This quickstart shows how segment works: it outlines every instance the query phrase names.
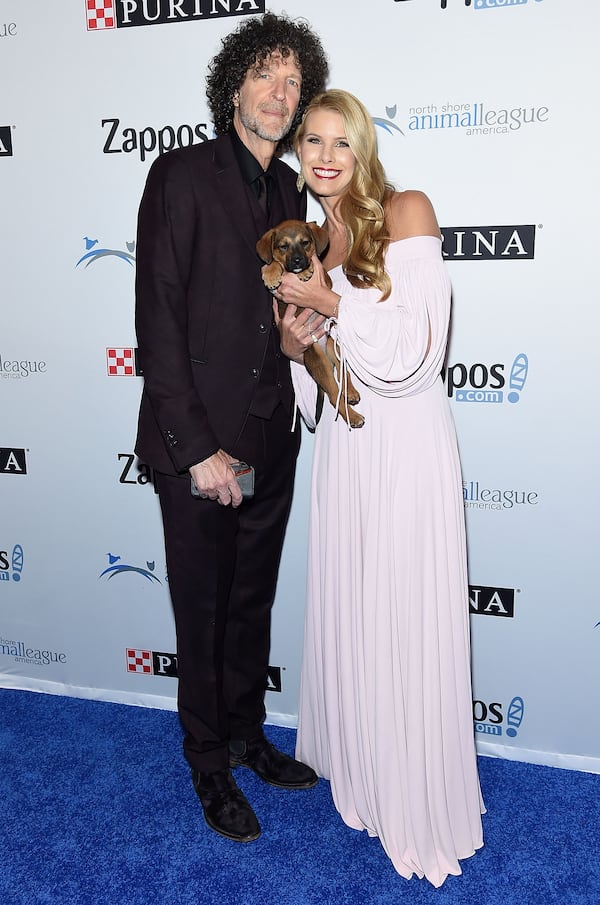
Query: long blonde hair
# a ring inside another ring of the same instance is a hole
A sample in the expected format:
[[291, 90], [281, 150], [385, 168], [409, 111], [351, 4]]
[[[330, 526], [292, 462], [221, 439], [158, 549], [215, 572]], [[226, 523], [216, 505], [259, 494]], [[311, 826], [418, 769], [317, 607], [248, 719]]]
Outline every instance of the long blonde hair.
[[306, 119], [312, 111], [323, 109], [337, 113], [342, 117], [349, 146], [356, 160], [353, 176], [348, 189], [340, 201], [339, 212], [347, 230], [348, 250], [343, 266], [344, 273], [351, 284], [357, 288], [376, 287], [382, 292], [382, 299], [388, 298], [391, 290], [391, 281], [384, 268], [384, 257], [389, 241], [384, 215], [384, 204], [394, 189], [386, 180], [385, 173], [377, 153], [377, 141], [374, 124], [366, 108], [354, 95], [342, 90], [332, 89], [318, 94], [309, 104], [294, 138], [294, 145], [297, 151], [306, 131]]

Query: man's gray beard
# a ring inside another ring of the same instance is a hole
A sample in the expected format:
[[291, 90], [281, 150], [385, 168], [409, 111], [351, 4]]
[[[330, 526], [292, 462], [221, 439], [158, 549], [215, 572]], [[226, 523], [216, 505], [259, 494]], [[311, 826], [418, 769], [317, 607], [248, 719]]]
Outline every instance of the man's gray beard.
[[276, 143], [280, 141], [289, 131], [291, 124], [291, 120], [279, 129], [275, 131], [268, 132], [266, 128], [261, 125], [256, 119], [247, 115], [240, 109], [239, 114], [242, 125], [249, 131], [257, 135], [260, 139], [270, 141]]

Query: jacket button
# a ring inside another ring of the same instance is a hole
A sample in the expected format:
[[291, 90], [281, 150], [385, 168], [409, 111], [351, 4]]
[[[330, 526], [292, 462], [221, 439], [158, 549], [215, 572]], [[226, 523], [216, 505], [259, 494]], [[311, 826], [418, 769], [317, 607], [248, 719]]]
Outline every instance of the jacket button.
[[268, 328], [267, 327], [264, 323], [260, 323], [262, 324], [259, 324], [259, 333], [264, 334], [266, 333]]
[[251, 372], [252, 376], [254, 379], [258, 379], [259, 375], [259, 371], [257, 368], [253, 368]]

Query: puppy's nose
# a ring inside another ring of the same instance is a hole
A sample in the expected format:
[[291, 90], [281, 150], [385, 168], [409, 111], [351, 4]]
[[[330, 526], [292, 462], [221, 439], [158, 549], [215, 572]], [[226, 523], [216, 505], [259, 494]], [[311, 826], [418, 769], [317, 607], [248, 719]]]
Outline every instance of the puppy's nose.
[[305, 269], [308, 265], [308, 260], [306, 256], [302, 253], [294, 253], [289, 257], [290, 269], [293, 271], [300, 271]]

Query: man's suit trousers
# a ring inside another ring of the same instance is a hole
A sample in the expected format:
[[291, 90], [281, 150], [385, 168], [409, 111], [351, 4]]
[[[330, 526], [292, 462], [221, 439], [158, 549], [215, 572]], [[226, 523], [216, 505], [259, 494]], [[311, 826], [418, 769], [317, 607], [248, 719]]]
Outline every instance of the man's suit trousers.
[[177, 477], [160, 474], [156, 476], [164, 527], [168, 579], [176, 623], [179, 715], [185, 732], [184, 753], [191, 766], [202, 773], [222, 769], [228, 766], [228, 740], [248, 739], [261, 733], [265, 714], [264, 700], [270, 644], [270, 618], [286, 525], [291, 504], [295, 468], [299, 445], [299, 426], [291, 433], [291, 415], [280, 404], [270, 420], [249, 416], [235, 448], [226, 451], [255, 467], [255, 498], [244, 500], [238, 509], [191, 497], [189, 475]]

